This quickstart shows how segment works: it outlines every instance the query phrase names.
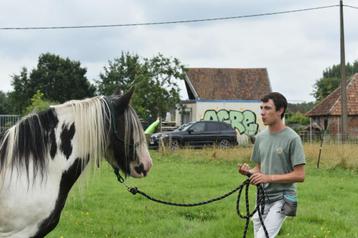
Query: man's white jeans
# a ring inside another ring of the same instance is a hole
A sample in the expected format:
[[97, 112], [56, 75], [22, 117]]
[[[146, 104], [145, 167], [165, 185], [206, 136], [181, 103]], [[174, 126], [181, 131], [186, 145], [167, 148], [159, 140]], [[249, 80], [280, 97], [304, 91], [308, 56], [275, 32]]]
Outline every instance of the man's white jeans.
[[[262, 218], [264, 222], [264, 224], [269, 235], [269, 238], [274, 238], [278, 234], [283, 223], [286, 217], [286, 216], [280, 213], [282, 207], [284, 203], [284, 200], [280, 200], [269, 204], [265, 204], [265, 207], [264, 214], [262, 214]], [[254, 237], [257, 238], [266, 238], [265, 233], [261, 224], [258, 213], [257, 211], [252, 218], [254, 227]]]

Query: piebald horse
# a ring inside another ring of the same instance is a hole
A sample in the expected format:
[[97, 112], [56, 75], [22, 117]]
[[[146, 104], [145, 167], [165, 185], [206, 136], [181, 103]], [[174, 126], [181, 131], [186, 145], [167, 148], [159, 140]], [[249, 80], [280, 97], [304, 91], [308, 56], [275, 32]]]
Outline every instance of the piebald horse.
[[152, 161], [148, 151], [144, 133], [137, 115], [129, 103], [132, 93], [132, 91], [122, 96], [116, 94], [106, 97], [102, 96], [81, 100], [70, 101], [60, 105], [54, 106], [45, 111], [28, 115], [0, 136], [0, 237], [22, 238], [35, 237], [43, 237], [56, 227], [58, 223], [69, 192], [71, 188], [85, 168], [90, 163], [99, 166], [102, 157], [116, 170], [122, 170], [125, 176], [142, 177], [146, 176], [152, 165]]

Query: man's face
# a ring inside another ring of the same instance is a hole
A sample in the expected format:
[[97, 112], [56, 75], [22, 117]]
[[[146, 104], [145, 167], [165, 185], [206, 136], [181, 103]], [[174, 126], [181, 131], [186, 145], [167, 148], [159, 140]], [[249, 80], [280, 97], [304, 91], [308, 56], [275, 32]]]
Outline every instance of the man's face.
[[262, 120], [264, 124], [269, 126], [275, 124], [276, 122], [281, 120], [282, 108], [280, 110], [276, 111], [276, 108], [272, 99], [270, 99], [266, 102], [262, 102], [261, 107], [260, 105], [261, 110], [261, 114]]

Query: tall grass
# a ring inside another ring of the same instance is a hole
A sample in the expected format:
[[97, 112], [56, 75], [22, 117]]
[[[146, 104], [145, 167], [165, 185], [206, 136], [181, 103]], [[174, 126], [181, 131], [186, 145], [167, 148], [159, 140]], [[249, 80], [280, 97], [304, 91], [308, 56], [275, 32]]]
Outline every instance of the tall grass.
[[[170, 207], [152, 202], [138, 195], [133, 196], [120, 184], [116, 180], [109, 166], [102, 166], [101, 172], [90, 178], [87, 188], [81, 194], [75, 189], [70, 195], [58, 226], [48, 237], [82, 237], [169, 238], [226, 238], [241, 237], [243, 233], [244, 221], [239, 219], [236, 213], [236, 195], [231, 196], [219, 202], [201, 207], [189, 208]], [[358, 208], [355, 204], [358, 191], [356, 184], [357, 174], [356, 157], [358, 153], [358, 148], [353, 146], [333, 147], [322, 147], [321, 168], [316, 170], [316, 165], [319, 148], [318, 144], [313, 145], [305, 144], [305, 150], [308, 163], [306, 167], [306, 181], [298, 186], [299, 194], [299, 203], [298, 216], [293, 219], [287, 219], [278, 237], [358, 237]], [[246, 178], [237, 174], [236, 163], [248, 162], [251, 154], [251, 148], [237, 148], [222, 150], [215, 148], [209, 148], [202, 150], [194, 150], [186, 149], [173, 152], [151, 152], [154, 160], [154, 166], [147, 178], [138, 180], [131, 178], [127, 180], [127, 184], [137, 186], [143, 191], [158, 198], [176, 202], [182, 202], [189, 203], [201, 201], [224, 194], [243, 182]], [[253, 204], [255, 191], [252, 187], [250, 196]], [[251, 224], [247, 237], [253, 237]]]
[[[321, 148], [321, 152], [320, 167], [327, 169], [332, 168], [340, 167], [345, 169], [356, 170], [358, 169], [358, 144], [342, 144], [328, 143], [324, 143]], [[308, 158], [308, 162], [312, 163], [317, 164], [318, 156], [319, 156], [320, 144], [308, 144], [307, 142], [304, 146], [306, 157]]]
[[214, 147], [210, 147], [203, 149], [182, 149], [178, 151], [174, 151], [167, 150], [164, 152], [160, 152], [158, 155], [162, 157], [173, 156], [179, 156], [184, 159], [204, 159], [208, 161], [213, 160], [225, 161], [230, 162], [249, 162], [250, 160], [252, 148], [250, 145], [245, 147], [235, 147], [228, 149], [222, 149]]
[[[345, 169], [354, 170], [358, 170], [358, 144], [348, 144], [324, 143], [321, 148], [320, 143], [306, 143], [304, 146], [305, 155], [308, 163], [312, 166], [316, 166], [318, 159], [320, 150], [321, 150], [320, 165], [323, 169], [330, 169], [338, 167]], [[197, 158], [209, 160], [220, 160], [250, 163], [250, 159], [253, 147], [247, 146], [245, 147], [237, 147], [230, 149], [221, 149], [213, 147], [210, 147], [203, 150], [183, 149], [177, 152], [181, 158], [189, 159], [193, 159]], [[173, 151], [167, 150], [159, 154], [162, 156], [172, 155]]]

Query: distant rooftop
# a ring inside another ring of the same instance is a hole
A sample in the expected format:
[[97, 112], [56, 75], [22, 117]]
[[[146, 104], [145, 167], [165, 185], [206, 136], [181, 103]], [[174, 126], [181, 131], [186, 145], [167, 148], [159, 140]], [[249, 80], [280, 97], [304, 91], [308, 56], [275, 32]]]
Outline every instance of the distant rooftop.
[[267, 71], [265, 68], [187, 68], [187, 76], [185, 83], [189, 99], [229, 100], [260, 100], [265, 95], [272, 91]]
[[[305, 114], [308, 116], [329, 116], [327, 115], [340, 116], [341, 114], [341, 96], [340, 87], [335, 90], [325, 98], [311, 110]], [[347, 91], [347, 103], [348, 115], [358, 115], [358, 73], [356, 73], [348, 83], [346, 93]]]

